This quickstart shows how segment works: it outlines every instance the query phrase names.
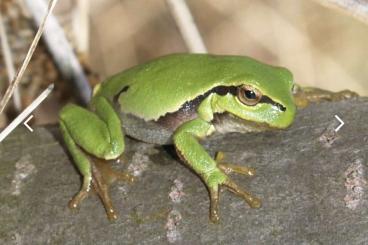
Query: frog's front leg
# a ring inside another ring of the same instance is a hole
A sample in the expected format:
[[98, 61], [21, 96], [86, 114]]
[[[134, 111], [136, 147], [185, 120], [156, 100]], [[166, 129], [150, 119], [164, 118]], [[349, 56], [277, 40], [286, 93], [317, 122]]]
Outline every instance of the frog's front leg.
[[[198, 118], [191, 121], [187, 122], [177, 129], [173, 137], [175, 146], [179, 155], [204, 181], [208, 188], [210, 196], [210, 220], [217, 223], [219, 219], [218, 209], [219, 195], [219, 189], [221, 186], [225, 186], [235, 193], [242, 197], [252, 207], [256, 208], [260, 207], [261, 203], [259, 199], [254, 197], [247, 191], [243, 190], [230, 179], [225, 172], [226, 169], [231, 169], [235, 172], [245, 173], [249, 175], [254, 175], [254, 170], [246, 168], [236, 167], [233, 165], [217, 163], [203, 148], [197, 140], [210, 134], [215, 130], [212, 124], [202, 119]], [[223, 157], [218, 157], [219, 159]]]
[[293, 94], [295, 103], [298, 108], [303, 108], [307, 107], [310, 103], [317, 103], [323, 101], [337, 101], [359, 97], [359, 95], [358, 94], [354, 92], [349, 90], [345, 90], [337, 92], [334, 92], [318, 88], [310, 87], [302, 87], [298, 85], [295, 84]]
[[109, 166], [102, 167], [98, 162], [96, 158], [108, 160], [117, 158], [124, 152], [124, 142], [120, 119], [109, 102], [103, 97], [97, 97], [92, 101], [91, 106], [92, 111], [83, 108], [72, 104], [65, 106], [60, 113], [60, 125], [64, 139], [74, 161], [83, 176], [83, 182], [82, 187], [78, 194], [70, 201], [69, 206], [72, 208], [77, 208], [81, 201], [87, 197], [92, 185], [101, 199], [105, 207], [109, 219], [116, 219], [116, 215], [113, 208], [108, 192], [108, 185], [111, 179], [132, 180], [127, 174], [114, 172]]

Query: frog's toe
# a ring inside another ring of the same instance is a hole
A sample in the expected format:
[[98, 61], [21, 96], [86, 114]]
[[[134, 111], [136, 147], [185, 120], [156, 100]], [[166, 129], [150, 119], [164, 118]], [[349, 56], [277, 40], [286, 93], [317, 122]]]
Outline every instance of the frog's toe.
[[249, 176], [253, 176], [256, 174], [256, 170], [255, 169], [250, 167], [237, 165], [223, 162], [224, 158], [224, 153], [220, 151], [216, 154], [215, 161], [216, 161], [219, 168], [227, 174], [229, 174], [233, 172]]
[[337, 101], [342, 100], [356, 98], [360, 96], [355, 92], [348, 90], [344, 90], [339, 92], [338, 92], [333, 95], [332, 98], [333, 101]]
[[258, 198], [253, 196], [248, 192], [239, 187], [235, 182], [229, 179], [228, 179], [222, 184], [225, 186], [231, 191], [236, 194], [243, 198], [248, 204], [250, 207], [255, 208], [260, 208], [261, 206], [261, 200]]
[[82, 201], [89, 195], [91, 182], [92, 178], [91, 176], [84, 176], [83, 181], [82, 187], [80, 191], [69, 201], [68, 205], [70, 209], [77, 209]]
[[218, 187], [216, 188], [210, 188], [210, 218], [211, 222], [216, 223], [220, 222], [219, 221], [219, 189]]
[[218, 170], [211, 173], [206, 180], [207, 185], [209, 190], [210, 198], [210, 220], [214, 223], [218, 223], [219, 219], [219, 191], [220, 187], [226, 187], [232, 192], [238, 195], [244, 199], [248, 203], [251, 208], [257, 208], [261, 207], [261, 200], [253, 196], [248, 192], [244, 190], [240, 187], [233, 181], [222, 171]]
[[254, 168], [243, 166], [233, 164], [229, 163], [218, 163], [218, 167], [227, 174], [234, 172], [237, 173], [249, 176], [254, 176], [256, 172], [256, 171]]
[[68, 206], [71, 209], [77, 209], [82, 201], [88, 196], [88, 192], [84, 190], [82, 190], [79, 192], [69, 201]]
[[112, 221], [116, 220], [118, 217], [115, 211], [113, 210], [115, 209], [111, 209], [107, 211], [107, 215], [109, 220]]
[[117, 180], [127, 182], [131, 184], [132, 183], [136, 182], [137, 180], [138, 179], [134, 176], [128, 173], [122, 172], [117, 172], [116, 170], [115, 175], [117, 179]]

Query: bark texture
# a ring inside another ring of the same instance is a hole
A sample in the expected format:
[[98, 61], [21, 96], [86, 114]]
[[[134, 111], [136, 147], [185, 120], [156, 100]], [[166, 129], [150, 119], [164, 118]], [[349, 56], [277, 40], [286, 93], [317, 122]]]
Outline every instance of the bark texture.
[[[299, 112], [293, 126], [286, 130], [261, 133], [214, 135], [202, 142], [212, 155], [220, 150], [225, 152], [227, 161], [257, 168], [257, 176], [250, 178], [234, 174], [231, 178], [263, 200], [263, 206], [259, 209], [251, 209], [238, 197], [227, 191], [222, 192], [220, 199], [220, 223], [216, 225], [209, 222], [209, 200], [207, 191], [200, 179], [174, 157], [171, 148], [164, 148], [127, 139], [127, 149], [122, 163], [112, 163], [115, 169], [125, 169], [138, 176], [138, 181], [132, 184], [118, 183], [111, 188], [111, 195], [120, 219], [112, 223], [107, 220], [103, 206], [95, 194], [84, 201], [80, 210], [73, 212], [67, 208], [68, 201], [80, 189], [81, 179], [61, 143], [57, 126], [36, 128], [33, 134], [21, 126], [0, 144], [0, 244], [155, 244], [159, 243], [194, 244], [363, 244], [368, 242], [368, 206], [366, 177], [368, 158], [368, 99], [350, 101], [314, 105]], [[333, 130], [339, 125], [335, 115], [344, 120], [345, 124], [337, 133]]]

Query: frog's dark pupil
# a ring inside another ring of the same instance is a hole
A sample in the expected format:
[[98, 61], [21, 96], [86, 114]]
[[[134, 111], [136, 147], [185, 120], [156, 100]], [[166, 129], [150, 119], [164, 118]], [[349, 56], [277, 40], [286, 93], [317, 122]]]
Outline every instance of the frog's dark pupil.
[[249, 99], [256, 99], [256, 95], [254, 91], [250, 90], [245, 90], [244, 93], [246, 98]]

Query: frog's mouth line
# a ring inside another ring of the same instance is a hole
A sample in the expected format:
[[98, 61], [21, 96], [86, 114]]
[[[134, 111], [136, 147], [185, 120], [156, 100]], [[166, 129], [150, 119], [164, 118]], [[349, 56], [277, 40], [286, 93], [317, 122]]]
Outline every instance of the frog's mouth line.
[[260, 132], [269, 130], [273, 130], [277, 129], [275, 127], [271, 127], [269, 124], [256, 122], [243, 119], [232, 114], [227, 112], [223, 113], [218, 113], [214, 115], [213, 123], [217, 131], [221, 133], [236, 132], [246, 133], [247, 132]]
[[261, 101], [260, 99], [259, 103], [264, 103], [271, 104], [273, 106], [277, 107], [277, 109], [283, 112], [287, 111], [286, 110], [286, 107], [281, 104], [274, 101], [267, 96], [262, 96]]

